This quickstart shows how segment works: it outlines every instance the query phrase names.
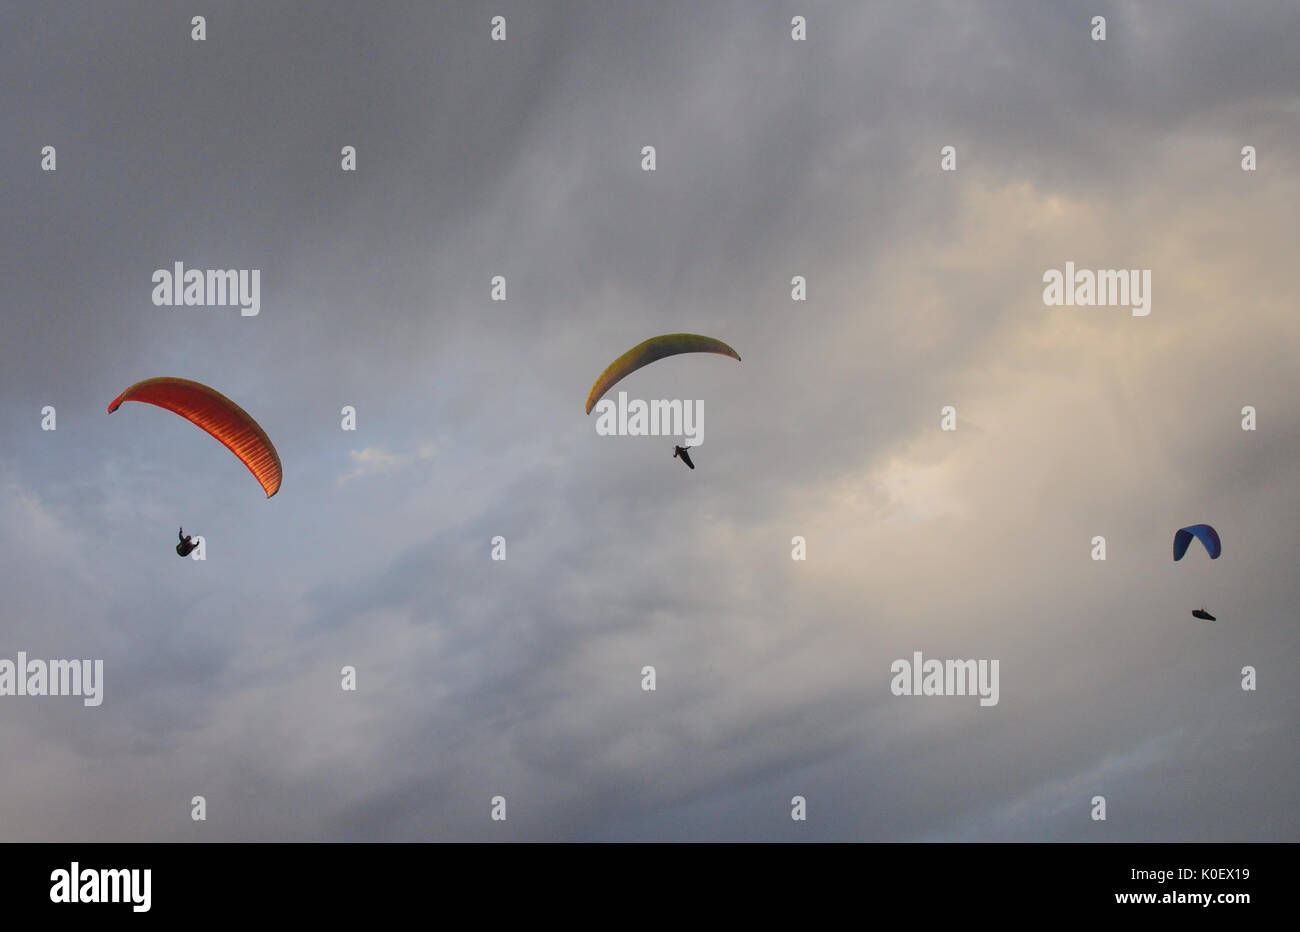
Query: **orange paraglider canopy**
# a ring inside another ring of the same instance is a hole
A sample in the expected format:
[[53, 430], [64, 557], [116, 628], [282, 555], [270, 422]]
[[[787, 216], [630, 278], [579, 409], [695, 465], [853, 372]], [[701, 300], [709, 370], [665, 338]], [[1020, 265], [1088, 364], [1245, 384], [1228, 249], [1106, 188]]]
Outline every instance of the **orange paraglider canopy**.
[[279, 490], [282, 479], [281, 461], [268, 436], [251, 416], [235, 403], [210, 387], [190, 380], [168, 377], [146, 379], [130, 386], [109, 405], [107, 411], [112, 414], [124, 401], [134, 401], [150, 404], [167, 409], [185, 418], [213, 436], [229, 449], [244, 463], [261, 485], [269, 499]]

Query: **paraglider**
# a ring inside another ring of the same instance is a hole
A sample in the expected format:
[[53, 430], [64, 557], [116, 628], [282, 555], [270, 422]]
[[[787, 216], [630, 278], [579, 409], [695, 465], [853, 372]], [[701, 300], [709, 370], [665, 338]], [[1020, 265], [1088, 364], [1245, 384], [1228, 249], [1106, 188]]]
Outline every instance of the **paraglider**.
[[1222, 551], [1220, 538], [1216, 530], [1208, 524], [1197, 524], [1180, 529], [1176, 532], [1173, 542], [1173, 560], [1176, 562], [1182, 559], [1187, 552], [1193, 539], [1199, 539], [1203, 544], [1211, 559], [1218, 559]]
[[282, 469], [279, 457], [268, 436], [251, 416], [236, 404], [215, 390], [200, 383], [180, 378], [161, 377], [141, 381], [129, 387], [110, 404], [107, 410], [112, 414], [125, 401], [138, 401], [167, 409], [188, 420], [211, 435], [233, 452], [255, 477], [269, 498], [279, 490], [282, 479]]
[[178, 555], [182, 557], [188, 556], [194, 549], [198, 547], [198, 541], [188, 535], [184, 535], [182, 526], [179, 530], [178, 534], [180, 541], [175, 548]]
[[[1221, 540], [1216, 529], [1207, 524], [1196, 524], [1179, 529], [1175, 534], [1173, 542], [1173, 561], [1178, 562], [1186, 555], [1193, 540], [1200, 540], [1212, 561], [1218, 559], [1222, 552]], [[1191, 612], [1196, 619], [1215, 621], [1216, 617], [1209, 613], [1204, 607]]]
[[618, 357], [602, 372], [593, 385], [586, 401], [586, 413], [590, 414], [594, 406], [611, 387], [636, 370], [665, 357], [686, 353], [712, 353], [728, 356], [739, 361], [741, 357], [736, 351], [721, 341], [710, 337], [694, 334], [678, 333], [654, 337], [639, 344]]
[[674, 446], [674, 458], [680, 457], [687, 466], [693, 470], [695, 467], [688, 453], [688, 449], [680, 446]]

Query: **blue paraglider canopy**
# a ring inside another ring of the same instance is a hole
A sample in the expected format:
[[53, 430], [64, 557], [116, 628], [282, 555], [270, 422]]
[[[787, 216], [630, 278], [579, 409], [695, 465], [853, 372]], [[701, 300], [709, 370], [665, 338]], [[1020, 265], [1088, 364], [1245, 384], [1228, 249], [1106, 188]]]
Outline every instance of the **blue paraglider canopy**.
[[1211, 526], [1207, 524], [1199, 524], [1182, 528], [1176, 532], [1173, 543], [1173, 558], [1175, 562], [1180, 560], [1186, 553], [1193, 538], [1199, 539], [1204, 545], [1211, 559], [1217, 559], [1221, 554], [1221, 542], [1217, 531]]

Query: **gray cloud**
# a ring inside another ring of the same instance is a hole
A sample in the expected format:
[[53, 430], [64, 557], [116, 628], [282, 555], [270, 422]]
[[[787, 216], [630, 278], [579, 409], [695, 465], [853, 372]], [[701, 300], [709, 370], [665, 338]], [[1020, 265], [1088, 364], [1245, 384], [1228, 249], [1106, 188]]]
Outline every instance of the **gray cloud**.
[[[207, 44], [190, 42], [188, 16], [148, 3], [0, 12], [5, 329], [0, 351], [0, 561], [8, 581], [0, 653], [104, 658], [107, 684], [101, 709], [62, 699], [0, 699], [0, 823], [8, 840], [451, 839], [1295, 840], [1297, 599], [1294, 261], [1300, 16], [1290, 3], [808, 4], [809, 42], [791, 43], [785, 4], [528, 4], [495, 5], [211, 4]], [[678, 329], [720, 335], [745, 358], [665, 360], [626, 383], [636, 395], [705, 399], [706, 440], [687, 474], [662, 438], [597, 438], [580, 404], [599, 369], [641, 338]], [[283, 491], [268, 503], [239, 464], [187, 424], [144, 406], [103, 409], [131, 381], [164, 373], [200, 379], [236, 398], [272, 433], [286, 467]], [[1043, 307], [1041, 273], [1064, 262], [1154, 269], [1154, 313]], [[150, 272], [172, 263], [263, 269], [263, 314], [150, 305]], [[1001, 659], [1001, 703], [890, 696], [889, 662], [912, 654]], [[1170, 563], [1171, 531], [1205, 519], [1224, 532], [1223, 560]], [[209, 560], [180, 563], [170, 551], [178, 523], [209, 538]], [[489, 14], [507, 15], [509, 42], [487, 42]], [[1238, 170], [1243, 144], [1260, 147], [1260, 172]], [[58, 173], [36, 170], [44, 144], [59, 147]], [[342, 145], [358, 146], [359, 172], [337, 170]], [[942, 404], [958, 406], [959, 431], [937, 430]], [[510, 798], [507, 824], [486, 817], [494, 794]], [[810, 301], [789, 302], [793, 274], [809, 277]], [[959, 172], [937, 171], [944, 144], [958, 146]], [[1108, 796], [1109, 822], [1087, 819], [1092, 795]], [[1108, 16], [1108, 42], [1087, 40], [1093, 14]], [[192, 795], [209, 797], [209, 822], [189, 821]], [[58, 406], [58, 432], [39, 431], [41, 405]], [[789, 821], [792, 795], [809, 798], [809, 822]], [[1259, 431], [1238, 429], [1242, 404], [1259, 408]], [[358, 432], [338, 430], [342, 405], [358, 407]], [[509, 301], [488, 300], [495, 274], [509, 277]], [[1211, 627], [1187, 614], [1203, 601], [1221, 614]], [[644, 144], [658, 147], [658, 172], [638, 170]], [[1238, 688], [1245, 664], [1259, 667], [1259, 692]], [[788, 559], [793, 535], [808, 537], [808, 562]], [[1088, 559], [1093, 534], [1108, 537], [1108, 561]], [[358, 692], [338, 689], [343, 665], [358, 667]], [[659, 690], [639, 690], [642, 665], [657, 666]], [[508, 561], [487, 558], [495, 534], [508, 538]]]

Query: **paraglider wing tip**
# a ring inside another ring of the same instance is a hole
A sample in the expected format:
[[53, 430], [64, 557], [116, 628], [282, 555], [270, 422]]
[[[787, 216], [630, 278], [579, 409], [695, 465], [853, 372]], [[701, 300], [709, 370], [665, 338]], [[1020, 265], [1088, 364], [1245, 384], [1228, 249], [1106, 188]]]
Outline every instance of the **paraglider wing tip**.
[[110, 403], [107, 409], [107, 413], [114, 413], [124, 402], [138, 383], [135, 385], [130, 386], [115, 398]]

